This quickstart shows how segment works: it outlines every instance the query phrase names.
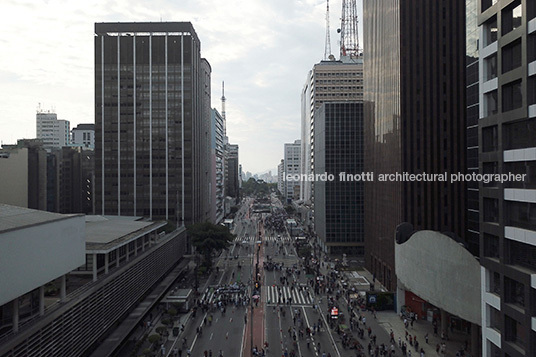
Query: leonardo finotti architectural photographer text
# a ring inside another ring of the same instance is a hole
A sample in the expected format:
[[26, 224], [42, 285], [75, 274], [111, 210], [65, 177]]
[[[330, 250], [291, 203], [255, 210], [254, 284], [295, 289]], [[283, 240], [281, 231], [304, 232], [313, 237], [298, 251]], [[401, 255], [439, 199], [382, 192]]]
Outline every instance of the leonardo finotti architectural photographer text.
[[282, 178], [286, 181], [299, 182], [309, 181], [307, 182], [321, 181], [357, 182], [361, 181], [368, 182], [376, 181], [383, 182], [449, 182], [481, 182], [487, 184], [491, 182], [505, 183], [506, 182], [521, 182], [525, 180], [527, 174], [519, 174], [507, 173], [499, 174], [455, 173], [450, 174], [446, 172], [438, 174], [422, 173], [416, 174], [405, 172], [399, 173], [399, 172], [387, 174], [384, 173], [378, 174], [371, 172], [351, 173], [341, 172], [337, 175], [329, 173], [315, 174], [284, 174]]

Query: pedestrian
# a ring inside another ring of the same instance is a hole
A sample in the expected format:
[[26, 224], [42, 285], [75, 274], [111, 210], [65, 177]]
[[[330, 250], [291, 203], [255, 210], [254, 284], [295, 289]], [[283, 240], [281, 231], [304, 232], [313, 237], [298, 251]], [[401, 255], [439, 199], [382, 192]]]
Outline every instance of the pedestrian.
[[429, 342], [429, 337], [427, 332], [425, 335], [425, 341], [427, 345]]

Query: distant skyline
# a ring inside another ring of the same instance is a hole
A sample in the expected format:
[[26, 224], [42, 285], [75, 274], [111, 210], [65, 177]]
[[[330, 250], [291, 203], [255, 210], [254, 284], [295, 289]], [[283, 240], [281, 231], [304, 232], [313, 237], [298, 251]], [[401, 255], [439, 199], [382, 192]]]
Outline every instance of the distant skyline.
[[[230, 142], [240, 146], [240, 159], [244, 172], [261, 173], [274, 169], [283, 156], [283, 144], [300, 138], [300, 94], [308, 72], [324, 56], [326, 2], [321, 0], [274, 0], [269, 2], [240, 0], [225, 1], [207, 0], [189, 0], [178, 2], [159, 0], [151, 2], [119, 0], [115, 1], [14, 1], [6, 0], [0, 6], [0, 28], [3, 34], [0, 43], [3, 55], [0, 59], [0, 143], [11, 144], [22, 138], [34, 138], [36, 134], [35, 114], [39, 104], [43, 110], [54, 109], [60, 119], [69, 120], [72, 128], [80, 123], [94, 123], [94, 22], [191, 21], [201, 41], [201, 54], [212, 66], [212, 107], [221, 111], [221, 82], [225, 80], [227, 130]], [[331, 0], [330, 5], [331, 41], [332, 53], [338, 58], [341, 0]], [[363, 43], [361, 16], [362, 1], [358, 0], [360, 43]]]

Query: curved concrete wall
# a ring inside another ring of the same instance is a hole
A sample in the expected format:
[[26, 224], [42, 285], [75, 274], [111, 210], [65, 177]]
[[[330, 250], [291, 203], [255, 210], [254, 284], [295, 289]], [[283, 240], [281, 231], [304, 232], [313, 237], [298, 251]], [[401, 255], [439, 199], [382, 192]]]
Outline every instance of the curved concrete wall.
[[404, 243], [395, 245], [395, 264], [397, 277], [406, 290], [411, 291], [432, 304], [450, 313], [476, 324], [481, 325], [481, 317], [480, 264], [466, 249], [446, 235], [432, 231], [419, 231], [414, 234]]

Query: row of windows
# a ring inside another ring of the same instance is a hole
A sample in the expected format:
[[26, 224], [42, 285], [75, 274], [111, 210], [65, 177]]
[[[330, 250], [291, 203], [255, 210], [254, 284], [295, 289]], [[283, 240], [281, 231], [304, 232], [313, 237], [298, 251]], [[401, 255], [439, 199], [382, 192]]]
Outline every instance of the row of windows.
[[[531, 118], [505, 124], [502, 125], [503, 150], [510, 150], [528, 148], [534, 147], [536, 144], [533, 139], [536, 137], [536, 118]], [[497, 151], [499, 149], [498, 130], [498, 125], [482, 128], [482, 151], [485, 152]]]

